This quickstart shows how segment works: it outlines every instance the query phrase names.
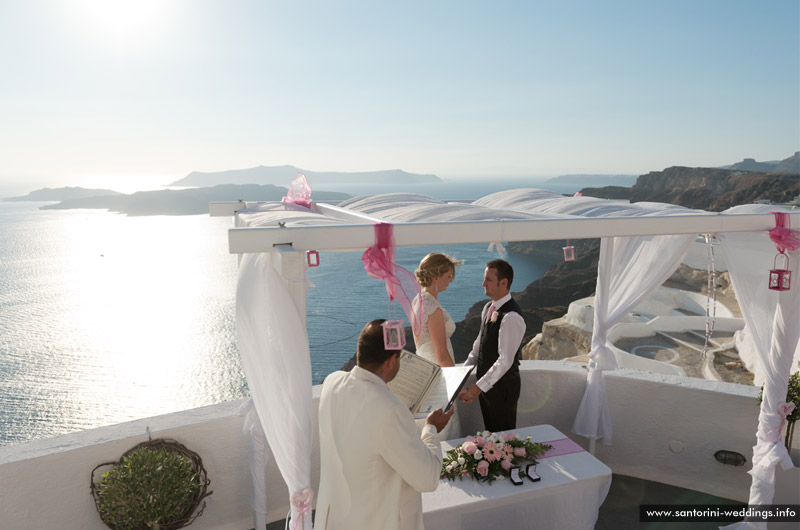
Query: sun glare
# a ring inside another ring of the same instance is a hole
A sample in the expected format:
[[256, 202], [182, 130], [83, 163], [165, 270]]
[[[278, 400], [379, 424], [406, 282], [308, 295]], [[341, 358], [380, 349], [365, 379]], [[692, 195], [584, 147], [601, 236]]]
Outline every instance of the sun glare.
[[117, 47], [132, 48], [144, 46], [151, 42], [172, 17], [176, 3], [162, 0], [78, 0], [72, 6], [73, 14], [79, 17], [83, 26], [87, 31], [98, 34], [106, 43]]

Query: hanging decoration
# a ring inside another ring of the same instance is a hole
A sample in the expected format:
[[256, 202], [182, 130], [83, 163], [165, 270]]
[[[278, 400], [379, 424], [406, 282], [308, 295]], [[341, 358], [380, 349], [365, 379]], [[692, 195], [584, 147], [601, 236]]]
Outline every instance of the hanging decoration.
[[[421, 304], [419, 312], [415, 312], [412, 307], [412, 303], [415, 297], [421, 295], [421, 289], [414, 275], [409, 271], [400, 266], [395, 264], [395, 247], [393, 237], [393, 226], [389, 223], [376, 223], [374, 227], [375, 235], [375, 244], [365, 250], [362, 256], [365, 270], [369, 276], [384, 281], [390, 302], [397, 301], [410, 321], [414, 333], [418, 334], [422, 328], [424, 316]], [[387, 349], [401, 349], [405, 342], [404, 320], [389, 320], [384, 325], [384, 340]], [[402, 342], [402, 346], [396, 346]]]
[[705, 360], [709, 346], [711, 337], [715, 326], [717, 295], [716, 289], [717, 285], [716, 276], [716, 267], [714, 255], [713, 242], [716, 239], [710, 234], [704, 234], [704, 238], [706, 243], [707, 257], [707, 292], [706, 311], [705, 334], [705, 340], [701, 355], [701, 359]]
[[[791, 289], [791, 272], [788, 268], [789, 260], [785, 253], [786, 250], [797, 250], [800, 246], [800, 232], [790, 228], [790, 220], [788, 214], [781, 212], [773, 212], [776, 222], [776, 227], [769, 231], [770, 239], [775, 243], [778, 253], [774, 259], [773, 268], [769, 273], [769, 289], [777, 291], [787, 291]], [[778, 258], [782, 256], [785, 261], [785, 268], [779, 268], [777, 262]]]
[[387, 320], [382, 324], [384, 340], [384, 345], [387, 350], [398, 350], [403, 349], [406, 343], [405, 329], [404, 320], [398, 320], [395, 314], [393, 319]]
[[295, 204], [306, 208], [310, 208], [311, 202], [311, 197], [312, 189], [304, 174], [298, 171], [296, 177], [291, 183], [286, 196], [281, 200], [285, 204]]
[[[769, 289], [777, 291], [787, 291], [791, 289], [791, 272], [788, 268], [788, 256], [786, 256], [785, 252], [779, 252], [774, 259], [774, 268], [770, 270], [769, 279]], [[785, 268], [779, 268], [777, 265], [777, 261], [778, 257], [784, 257]]]
[[575, 251], [574, 246], [571, 245], [569, 240], [567, 240], [567, 246], [562, 247], [564, 255], [564, 261], [575, 261], [576, 257], [575, 256]]

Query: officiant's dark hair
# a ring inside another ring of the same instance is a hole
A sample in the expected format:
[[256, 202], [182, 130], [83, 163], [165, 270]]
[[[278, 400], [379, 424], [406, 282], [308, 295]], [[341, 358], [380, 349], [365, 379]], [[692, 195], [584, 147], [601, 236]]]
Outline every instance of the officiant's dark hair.
[[357, 365], [363, 368], [373, 370], [381, 366], [387, 359], [393, 355], [397, 354], [402, 350], [389, 350], [385, 349], [383, 335], [383, 330], [382, 325], [386, 319], [378, 319], [370, 322], [363, 328], [358, 340], [357, 351]]
[[507, 287], [510, 291], [514, 275], [512, 266], [507, 261], [500, 259], [494, 260], [487, 263], [486, 268], [493, 269], [497, 272], [497, 280], [507, 279]]

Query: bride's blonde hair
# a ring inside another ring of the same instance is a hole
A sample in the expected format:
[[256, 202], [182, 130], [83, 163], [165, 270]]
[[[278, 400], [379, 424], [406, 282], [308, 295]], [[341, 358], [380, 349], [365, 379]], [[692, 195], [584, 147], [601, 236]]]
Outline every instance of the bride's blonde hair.
[[417, 279], [421, 287], [428, 287], [433, 281], [433, 279], [452, 271], [455, 278], [455, 271], [457, 266], [461, 265], [465, 261], [456, 259], [446, 254], [440, 253], [428, 253], [420, 262], [419, 266], [414, 272]]

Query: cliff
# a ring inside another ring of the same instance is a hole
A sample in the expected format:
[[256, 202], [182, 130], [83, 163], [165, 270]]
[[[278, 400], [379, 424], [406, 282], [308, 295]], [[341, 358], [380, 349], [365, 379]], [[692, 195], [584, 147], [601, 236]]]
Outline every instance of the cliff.
[[660, 171], [656, 171], [640, 176], [632, 188], [607, 187], [603, 188], [586, 188], [581, 191], [583, 195], [601, 198], [628, 200], [633, 203], [645, 201], [670, 203], [692, 208], [713, 211], [722, 211], [735, 205], [751, 203], [761, 200], [768, 200], [774, 203], [785, 203], [800, 195], [800, 174], [745, 172], [736, 170], [713, 168], [694, 168], [675, 166]]
[[769, 200], [775, 203], [788, 202], [800, 193], [800, 174], [745, 172], [734, 170], [710, 168], [690, 168], [678, 166], [640, 176], [630, 192], [629, 200], [633, 203], [643, 201], [672, 203], [687, 207], [712, 211], [721, 211], [736, 205], [750, 203], [760, 200]]

